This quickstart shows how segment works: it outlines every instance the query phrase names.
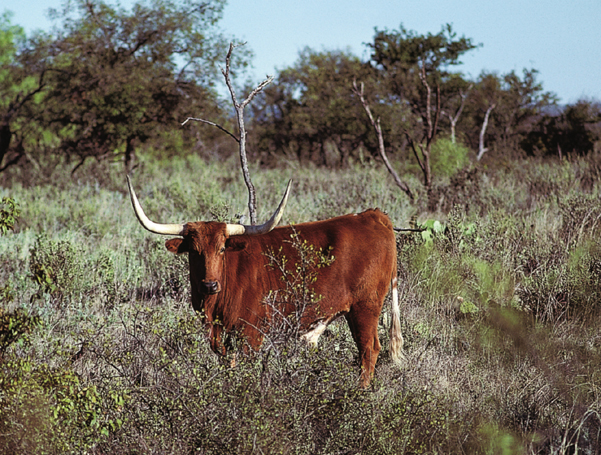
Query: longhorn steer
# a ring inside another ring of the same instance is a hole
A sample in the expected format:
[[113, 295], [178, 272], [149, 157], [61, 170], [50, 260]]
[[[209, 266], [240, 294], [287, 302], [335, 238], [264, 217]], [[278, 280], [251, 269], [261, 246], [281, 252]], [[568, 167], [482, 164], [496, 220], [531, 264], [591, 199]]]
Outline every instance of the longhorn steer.
[[400, 329], [400, 317], [397, 286], [397, 259], [395, 235], [389, 217], [377, 209], [325, 220], [275, 228], [281, 217], [290, 191], [290, 182], [279, 206], [270, 220], [261, 226], [248, 226], [215, 222], [191, 222], [183, 224], [160, 224], [150, 221], [143, 212], [128, 177], [128, 186], [135, 213], [142, 226], [153, 233], [180, 236], [166, 242], [167, 249], [174, 253], [188, 253], [189, 259], [192, 305], [195, 310], [202, 313], [210, 332], [211, 349], [218, 354], [226, 354], [222, 336], [232, 331], [242, 335], [253, 349], [259, 349], [264, 337], [259, 328], [269, 321], [271, 308], [265, 301], [269, 293], [285, 288], [281, 272], [271, 267], [267, 252], [280, 251], [287, 260], [284, 267], [294, 270], [298, 253], [291, 241], [293, 234], [319, 251], [330, 251], [335, 260], [328, 266], [318, 269], [313, 292], [322, 298], [307, 309], [301, 318], [302, 339], [315, 344], [328, 324], [340, 316], [345, 316], [359, 351], [361, 366], [361, 385], [365, 388], [369, 385], [381, 347], [377, 332], [380, 313], [389, 287], [392, 293], [391, 354], [394, 361], [400, 361], [403, 341]]

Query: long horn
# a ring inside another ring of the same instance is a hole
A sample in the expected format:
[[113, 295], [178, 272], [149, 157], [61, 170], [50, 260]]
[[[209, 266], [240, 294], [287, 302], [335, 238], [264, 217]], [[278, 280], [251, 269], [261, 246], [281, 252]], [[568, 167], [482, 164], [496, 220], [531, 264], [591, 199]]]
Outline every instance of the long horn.
[[233, 236], [245, 234], [250, 235], [256, 235], [268, 233], [278, 224], [281, 219], [290, 192], [292, 180], [289, 180], [283, 197], [278, 207], [270, 219], [265, 223], [261, 225], [250, 226], [239, 224], [227, 224], [226, 229], [226, 236]]
[[127, 175], [127, 182], [131, 200], [135, 214], [142, 226], [149, 231], [157, 234], [168, 235], [183, 235], [185, 227], [183, 224], [161, 224], [151, 221], [145, 214], [137, 198], [130, 179], [129, 175]]

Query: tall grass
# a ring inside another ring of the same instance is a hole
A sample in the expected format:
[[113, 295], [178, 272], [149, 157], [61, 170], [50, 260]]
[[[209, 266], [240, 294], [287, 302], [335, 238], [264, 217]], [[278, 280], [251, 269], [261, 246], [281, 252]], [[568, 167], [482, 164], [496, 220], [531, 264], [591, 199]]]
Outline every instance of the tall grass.
[[[166, 252], [163, 239], [145, 232], [133, 215], [120, 165], [89, 163], [71, 177], [68, 166], [60, 165], [33, 176], [20, 170], [1, 176], [0, 197], [11, 196], [21, 205], [21, 215], [14, 232], [0, 237], [0, 451], [13, 453], [599, 453], [601, 434], [601, 340], [598, 327], [601, 304], [601, 208], [596, 157], [576, 161], [507, 163], [494, 169], [477, 168], [455, 171], [436, 182], [435, 202], [427, 201], [422, 191], [414, 207], [396, 188], [379, 165], [367, 162], [340, 171], [292, 165], [282, 169], [250, 169], [257, 189], [259, 218], [267, 218], [291, 177], [295, 185], [283, 221], [295, 223], [380, 207], [400, 226], [437, 218], [445, 228], [429, 234], [399, 234], [399, 284], [406, 351], [404, 365], [399, 368], [388, 359], [387, 304], [380, 329], [383, 348], [372, 387], [366, 391], [358, 389], [358, 358], [346, 324], [334, 323], [320, 340], [319, 348], [238, 355], [236, 368], [211, 353], [200, 319], [191, 309], [186, 259]], [[235, 160], [209, 164], [195, 157], [173, 158], [168, 161], [143, 160], [131, 178], [149, 217], [161, 222], [220, 219], [236, 222], [246, 211], [247, 195]], [[418, 176], [408, 174], [404, 178], [418, 188]]]

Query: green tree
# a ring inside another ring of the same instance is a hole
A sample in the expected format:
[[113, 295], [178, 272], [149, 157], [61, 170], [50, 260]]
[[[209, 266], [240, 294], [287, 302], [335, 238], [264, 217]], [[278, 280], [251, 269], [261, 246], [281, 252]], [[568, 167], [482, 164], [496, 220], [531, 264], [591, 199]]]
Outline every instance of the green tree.
[[365, 122], [360, 121], [362, 114], [360, 106], [351, 99], [351, 84], [354, 78], [360, 78], [370, 72], [356, 56], [344, 51], [330, 51], [318, 52], [308, 48], [301, 51], [297, 61], [293, 66], [280, 72], [275, 82], [267, 88], [253, 108], [255, 148], [271, 154], [282, 152], [301, 160], [310, 160], [321, 165], [329, 164], [328, 147], [334, 150], [340, 166], [346, 165], [349, 157], [361, 144], [370, 144], [375, 151], [375, 140]]
[[[544, 91], [541, 83], [536, 80], [538, 72], [534, 69], [524, 69], [521, 77], [514, 71], [501, 75], [494, 73], [482, 73], [476, 82], [471, 97], [471, 101], [466, 108], [466, 123], [469, 123], [470, 136], [467, 140], [471, 146], [479, 150], [479, 159], [489, 148], [497, 154], [508, 155], [513, 155], [522, 153], [521, 145], [545, 110], [556, 104], [556, 98], [554, 94]], [[485, 148], [484, 143], [490, 144]]]
[[596, 101], [580, 100], [572, 105], [568, 105], [561, 116], [565, 124], [563, 131], [559, 128], [557, 133], [559, 137], [557, 141], [561, 150], [563, 150], [567, 153], [572, 153], [585, 154], [593, 150], [595, 143], [601, 140], [601, 103]]
[[524, 136], [532, 127], [535, 121], [545, 107], [556, 103], [556, 97], [552, 93], [543, 91], [542, 83], [537, 81], [538, 70], [524, 68], [522, 78], [513, 71], [502, 76], [501, 93], [498, 105], [493, 114], [497, 147], [506, 150], [514, 150], [518, 147]]
[[188, 116], [209, 111], [212, 118], [217, 109], [216, 94], [213, 88], [216, 77], [216, 60], [226, 49], [226, 42], [214, 26], [221, 16], [224, 0], [214, 0], [203, 2], [196, 0], [175, 1], [157, 0], [147, 7], [144, 3], [135, 3], [130, 11], [114, 7], [100, 0], [78, 0], [66, 5], [60, 16], [63, 21], [63, 27], [52, 44], [52, 88], [48, 94], [44, 119], [60, 139], [63, 152], [70, 156], [77, 156], [81, 165], [86, 158], [123, 157], [127, 170], [133, 166], [136, 148], [161, 134], [178, 127], [180, 122]]
[[26, 149], [28, 143], [35, 143], [39, 136], [39, 131], [35, 119], [36, 102], [47, 88], [46, 43], [46, 38], [40, 34], [36, 35], [28, 41], [22, 28], [11, 24], [11, 13], [5, 12], [0, 18], [0, 172], [20, 161], [24, 156], [28, 156]]
[[587, 100], [580, 100], [575, 103], [567, 106], [559, 112], [549, 112], [542, 115], [523, 141], [522, 146], [528, 155], [535, 156], [555, 155], [561, 158], [565, 155], [570, 154], [584, 155], [594, 150], [595, 144], [601, 140], [601, 103]]
[[449, 72], [449, 67], [459, 64], [461, 55], [476, 47], [469, 38], [458, 37], [448, 23], [439, 33], [423, 35], [407, 30], [401, 25], [399, 30], [376, 30], [374, 41], [368, 45], [372, 50], [371, 61], [388, 93], [388, 101], [403, 104], [411, 112], [410, 125], [404, 128], [404, 133], [423, 174], [423, 183], [428, 192], [432, 187], [431, 148], [439, 131], [439, 121], [448, 104], [449, 99], [457, 94], [457, 84], [452, 83], [457, 74]]

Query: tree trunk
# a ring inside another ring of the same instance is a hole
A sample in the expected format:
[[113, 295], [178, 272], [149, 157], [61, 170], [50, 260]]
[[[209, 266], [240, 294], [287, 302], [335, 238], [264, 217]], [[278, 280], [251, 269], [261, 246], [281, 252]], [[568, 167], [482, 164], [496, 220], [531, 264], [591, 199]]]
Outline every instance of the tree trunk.
[[456, 126], [459, 118], [464, 108], [465, 102], [468, 95], [474, 84], [470, 84], [468, 88], [466, 93], [460, 92], [461, 102], [459, 107], [454, 116], [447, 114], [449, 118], [451, 125], [451, 140], [454, 145], [456, 142]]
[[[424, 186], [429, 194], [432, 183], [432, 178], [430, 158], [431, 147], [435, 138], [437, 133], [439, 120], [441, 111], [441, 99], [440, 86], [437, 82], [436, 89], [437, 89], [436, 98], [436, 109], [434, 115], [434, 120], [432, 120], [432, 107], [431, 103], [432, 91], [426, 77], [425, 62], [423, 62], [421, 68], [420, 75], [420, 79], [426, 90], [426, 121], [427, 127], [424, 144], [423, 139], [419, 146], [423, 159], [419, 159], [416, 149], [413, 147], [414, 153], [422, 170], [424, 177]], [[410, 140], [408, 133], [406, 135]]]
[[451, 140], [452, 144], [455, 144], [456, 142], [456, 127], [457, 119], [456, 117], [454, 118], [450, 116], [449, 115], [449, 119], [451, 123]]
[[246, 152], [246, 133], [244, 121], [244, 109], [258, 93], [271, 83], [273, 76], [270, 76], [255, 88], [242, 103], [238, 102], [230, 76], [230, 66], [232, 53], [236, 46], [231, 42], [226, 57], [226, 67], [222, 70], [236, 113], [239, 130], [239, 150], [241, 166], [243, 173], [244, 180], [248, 189], [249, 197], [249, 203], [248, 203], [251, 225], [256, 225], [256, 194], [254, 186], [252, 182], [248, 168]]
[[11, 132], [9, 123], [7, 121], [3, 121], [0, 125], [0, 167], [1, 169], [4, 158], [8, 152], [10, 145], [12, 137], [12, 132]]

